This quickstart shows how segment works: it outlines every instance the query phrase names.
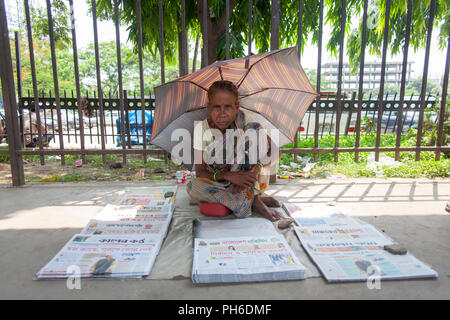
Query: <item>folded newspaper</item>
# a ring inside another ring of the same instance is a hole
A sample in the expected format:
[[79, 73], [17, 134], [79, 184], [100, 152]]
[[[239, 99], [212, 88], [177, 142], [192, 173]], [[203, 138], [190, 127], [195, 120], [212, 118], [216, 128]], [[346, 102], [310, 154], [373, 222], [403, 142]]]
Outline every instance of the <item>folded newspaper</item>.
[[66, 278], [70, 276], [87, 277], [130, 278], [139, 278], [149, 274], [155, 260], [157, 252], [156, 248], [161, 237], [152, 235], [129, 235], [125, 236], [117, 235], [98, 235], [76, 234], [72, 238], [51, 261], [35, 275], [39, 278]]
[[383, 249], [384, 245], [394, 244], [391, 239], [369, 224], [363, 223], [345, 214], [339, 207], [307, 204], [298, 206], [286, 203], [283, 206], [289, 215], [295, 218], [297, 225], [294, 229], [302, 245], [312, 259], [329, 282], [348, 281], [365, 281], [376, 277], [382, 280], [409, 279], [418, 278], [434, 278], [438, 276], [437, 272], [410, 254], [400, 255], [391, 254]]
[[81, 232], [73, 237], [53, 259], [36, 274], [37, 278], [66, 278], [70, 276], [87, 277], [130, 278], [139, 278], [149, 275], [169, 228], [174, 208], [173, 204], [176, 191], [176, 187], [158, 187], [156, 188], [139, 188], [127, 189], [125, 194], [120, 197], [114, 204], [106, 206], [95, 218], [89, 222]]
[[271, 222], [266, 219], [251, 218], [247, 219], [228, 219], [199, 221], [195, 230], [194, 255], [192, 274], [193, 283], [243, 282], [272, 281], [302, 279], [306, 278], [306, 269], [297, 258], [283, 236], [276, 231]]

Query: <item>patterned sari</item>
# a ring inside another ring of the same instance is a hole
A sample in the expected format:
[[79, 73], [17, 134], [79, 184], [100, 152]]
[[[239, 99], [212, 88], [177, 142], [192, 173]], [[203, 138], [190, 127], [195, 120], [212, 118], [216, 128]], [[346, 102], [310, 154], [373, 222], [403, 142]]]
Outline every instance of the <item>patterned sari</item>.
[[[254, 186], [247, 188], [242, 192], [234, 194], [231, 187], [231, 183], [227, 181], [219, 182], [204, 178], [195, 178], [191, 179], [187, 186], [187, 191], [192, 200], [201, 202], [214, 203], [219, 203], [229, 208], [236, 217], [240, 218], [244, 218], [251, 215], [251, 209], [255, 195], [266, 189], [267, 183], [260, 184], [257, 181]], [[248, 144], [242, 143], [234, 143], [234, 160], [233, 164], [226, 164], [226, 146], [225, 135], [220, 136], [216, 136], [216, 140], [203, 148], [203, 154], [207, 169], [210, 173], [248, 170], [248, 164], [237, 164], [236, 157], [240, 154], [245, 153], [245, 148], [248, 148]], [[240, 111], [239, 111], [234, 122], [229, 129], [242, 129], [241, 134], [237, 139], [238, 141], [248, 129], [253, 129], [257, 131], [261, 128], [258, 122], [252, 122]], [[223, 161], [216, 163], [217, 158], [215, 152], [218, 146], [222, 146]], [[209, 123], [204, 120], [203, 124]]]

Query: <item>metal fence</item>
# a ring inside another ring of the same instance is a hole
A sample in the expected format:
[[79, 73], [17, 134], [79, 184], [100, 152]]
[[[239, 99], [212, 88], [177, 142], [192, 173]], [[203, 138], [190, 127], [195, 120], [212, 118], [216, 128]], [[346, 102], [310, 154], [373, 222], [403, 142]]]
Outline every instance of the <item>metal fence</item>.
[[[44, 155], [61, 155], [61, 163], [65, 164], [65, 155], [74, 154], [81, 155], [84, 163], [88, 154], [100, 154], [106, 164], [106, 154], [122, 154], [124, 164], [129, 154], [143, 154], [144, 162], [150, 154], [166, 154], [165, 151], [148, 146], [145, 120], [142, 124], [143, 148], [132, 149], [125, 135], [130, 134], [130, 128], [124, 127], [130, 110], [141, 112], [144, 119], [146, 110], [154, 111], [154, 101], [144, 93], [142, 46], [141, 0], [136, 0], [140, 87], [140, 97], [128, 97], [123, 87], [120, 41], [119, 1], [114, 1], [119, 96], [114, 98], [106, 96], [102, 89], [97, 23], [96, 1], [91, 0], [94, 32], [95, 63], [97, 86], [97, 97], [86, 97], [89, 106], [96, 110], [95, 117], [86, 117], [82, 108], [83, 98], [80, 86], [75, 20], [71, 18], [74, 68], [76, 91], [69, 97], [59, 90], [53, 23], [50, 0], [46, 0], [54, 87], [54, 98], [40, 96], [37, 84], [30, 13], [28, 0], [24, 0], [24, 5], [33, 90], [26, 98], [22, 96], [20, 79], [17, 83], [19, 98], [16, 94], [4, 0], [0, 0], [0, 69], [5, 109], [5, 119], [8, 135], [8, 151], [0, 150], [0, 154], [10, 154], [13, 186], [25, 184], [22, 156], [27, 155], [40, 155], [41, 164], [45, 163]], [[384, 87], [391, 1], [387, 0], [383, 37], [382, 64], [378, 96], [374, 99], [365, 99], [363, 90], [368, 0], [364, 0], [358, 92], [349, 99], [345, 99], [342, 90], [343, 55], [346, 20], [346, 0], [342, 0], [340, 16], [339, 55], [337, 91], [332, 99], [319, 95], [300, 125], [298, 135], [314, 137], [315, 144], [313, 148], [299, 148], [295, 139], [293, 148], [282, 149], [281, 152], [290, 154], [313, 153], [316, 161], [319, 153], [333, 153], [336, 162], [340, 152], [355, 152], [355, 161], [359, 161], [359, 152], [374, 152], [378, 162], [380, 152], [395, 152], [396, 161], [401, 151], [413, 151], [418, 161], [422, 151], [434, 151], [436, 160], [440, 159], [441, 151], [450, 151], [450, 146], [442, 146], [443, 126], [447, 100], [441, 98], [439, 111], [434, 120], [438, 127], [436, 146], [421, 146], [425, 110], [436, 103], [425, 95], [426, 91], [431, 38], [437, 0], [431, 0], [426, 42], [421, 94], [417, 97], [405, 97], [405, 87], [412, 12], [412, 0], [407, 0], [407, 14], [400, 94], [393, 99], [384, 95]], [[34, 108], [36, 116], [38, 138], [43, 136], [42, 127], [48, 126], [47, 117], [51, 118], [53, 133], [58, 142], [58, 149], [45, 149], [42, 139], [38, 139], [37, 150], [23, 149], [23, 122], [29, 114], [23, 112]], [[376, 146], [372, 148], [360, 147], [361, 120], [369, 116], [376, 125]], [[280, 0], [272, 0], [270, 51], [279, 49]], [[317, 75], [316, 90], [320, 92], [324, 0], [319, 3], [319, 25]], [[162, 0], [159, 0], [159, 22], [161, 69], [161, 83], [165, 82], [163, 15]], [[417, 125], [417, 142], [415, 147], [400, 147], [400, 140], [405, 128], [413, 125]], [[185, 16], [185, 0], [181, 0], [181, 59], [187, 62], [187, 56]], [[339, 136], [351, 130], [355, 135], [355, 146], [351, 148], [339, 148]], [[334, 148], [319, 148], [319, 139], [324, 132], [332, 132], [336, 138]], [[396, 147], [380, 147], [381, 133], [396, 132]], [[441, 97], [447, 97], [449, 70], [450, 37], [445, 66], [443, 86]], [[302, 32], [303, 0], [299, 0], [298, 48], [302, 48]], [[203, 25], [202, 36], [208, 38], [206, 18], [207, 0], [202, 0]], [[108, 138], [113, 139], [121, 137], [119, 149], [107, 148]], [[101, 149], [86, 148], [86, 142], [95, 136]], [[65, 140], [75, 138], [80, 148], [70, 149], [65, 147]], [[226, 30], [226, 59], [230, 57], [230, 32]], [[113, 125], [116, 118], [120, 119], [118, 131], [108, 131], [108, 122]], [[63, 130], [64, 125], [68, 126], [71, 112], [76, 131]], [[207, 40], [202, 48], [203, 62], [208, 61]], [[227, 26], [230, 19], [230, 0], [226, 0]], [[71, 16], [75, 17], [73, 0], [69, 0]], [[251, 32], [249, 32], [248, 51], [251, 55]], [[247, 28], [252, 29], [252, 21], [250, 13]], [[249, 0], [249, 13], [253, 11], [253, 1]], [[180, 68], [180, 75], [186, 74], [186, 68]], [[17, 67], [20, 73], [20, 59], [16, 59]], [[95, 122], [96, 133], [92, 131]]]
[[[78, 118], [77, 105], [77, 99], [72, 90], [68, 95], [65, 90], [60, 98], [61, 122], [62, 127], [58, 126], [57, 107], [56, 98], [52, 96], [52, 92], [41, 91], [38, 100], [41, 115], [42, 131], [53, 138], [58, 137], [60, 130], [65, 141], [79, 148], [80, 142], [80, 120], [83, 121], [85, 140], [93, 144], [100, 144], [100, 131], [98, 130], [100, 121], [99, 102], [96, 92], [87, 91], [81, 99], [81, 108], [83, 112], [83, 119]], [[417, 128], [418, 122], [420, 96], [410, 95], [403, 103], [403, 109], [402, 124], [399, 123], [399, 97], [395, 95], [385, 95], [383, 102], [381, 125], [382, 134], [393, 134], [401, 126], [404, 134], [410, 128]], [[120, 99], [109, 92], [103, 98], [103, 114], [105, 129], [104, 134], [106, 145], [121, 144]], [[135, 130], [144, 126], [135, 122], [130, 122], [129, 116], [131, 115], [138, 119], [138, 113], [141, 109], [141, 101], [135, 91], [131, 92], [124, 90], [123, 95], [125, 118], [125, 141], [129, 150], [132, 146], [132, 141], [138, 141], [142, 134]], [[19, 98], [18, 108], [19, 114], [20, 134], [22, 138], [22, 146], [27, 146], [27, 143], [38, 137], [37, 129], [29, 125], [33, 121], [32, 116], [35, 108], [34, 98], [29, 91], [27, 96]], [[338, 101], [334, 95], [327, 94], [321, 99], [319, 107], [319, 138], [335, 132]], [[342, 99], [342, 113], [340, 127], [340, 134], [355, 134], [356, 120], [358, 105], [356, 99], [356, 91]], [[361, 114], [362, 118], [373, 123], [377, 122], [378, 101], [376, 96], [368, 94], [362, 99]], [[314, 137], [314, 129], [316, 102], [312, 102], [300, 125], [298, 135], [302, 138]], [[151, 132], [155, 107], [155, 98], [150, 96], [145, 96], [144, 100], [146, 113], [146, 119], [149, 118], [147, 131]], [[437, 102], [434, 96], [428, 95], [425, 104], [432, 122], [437, 124], [438, 118], [434, 108]]]

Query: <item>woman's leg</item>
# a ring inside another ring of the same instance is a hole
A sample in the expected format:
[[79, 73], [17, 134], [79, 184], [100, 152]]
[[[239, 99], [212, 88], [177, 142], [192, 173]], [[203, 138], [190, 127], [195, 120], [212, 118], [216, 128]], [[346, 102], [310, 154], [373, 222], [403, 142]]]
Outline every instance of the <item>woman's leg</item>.
[[235, 194], [233, 194], [231, 188], [227, 188], [220, 183], [213, 182], [207, 179], [199, 178], [194, 178], [187, 184], [187, 191], [193, 201], [203, 201], [211, 203], [219, 203], [230, 209], [237, 218], [244, 218], [251, 215], [251, 210], [254, 197], [253, 193], [249, 188], [243, 192]]
[[264, 193], [267, 188], [269, 184], [270, 178], [270, 168], [263, 168], [258, 176], [258, 181], [260, 188], [260, 198], [261, 200], [266, 206], [271, 207], [281, 207], [281, 205], [278, 200], [272, 197], [264, 195]]

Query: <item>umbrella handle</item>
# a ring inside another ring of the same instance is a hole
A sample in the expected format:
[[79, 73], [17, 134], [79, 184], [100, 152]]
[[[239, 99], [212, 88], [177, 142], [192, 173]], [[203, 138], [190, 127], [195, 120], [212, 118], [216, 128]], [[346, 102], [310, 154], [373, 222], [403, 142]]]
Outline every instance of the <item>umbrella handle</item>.
[[251, 169], [251, 166], [249, 162], [249, 158], [248, 151], [245, 151], [245, 163], [243, 167], [243, 170], [248, 171]]

